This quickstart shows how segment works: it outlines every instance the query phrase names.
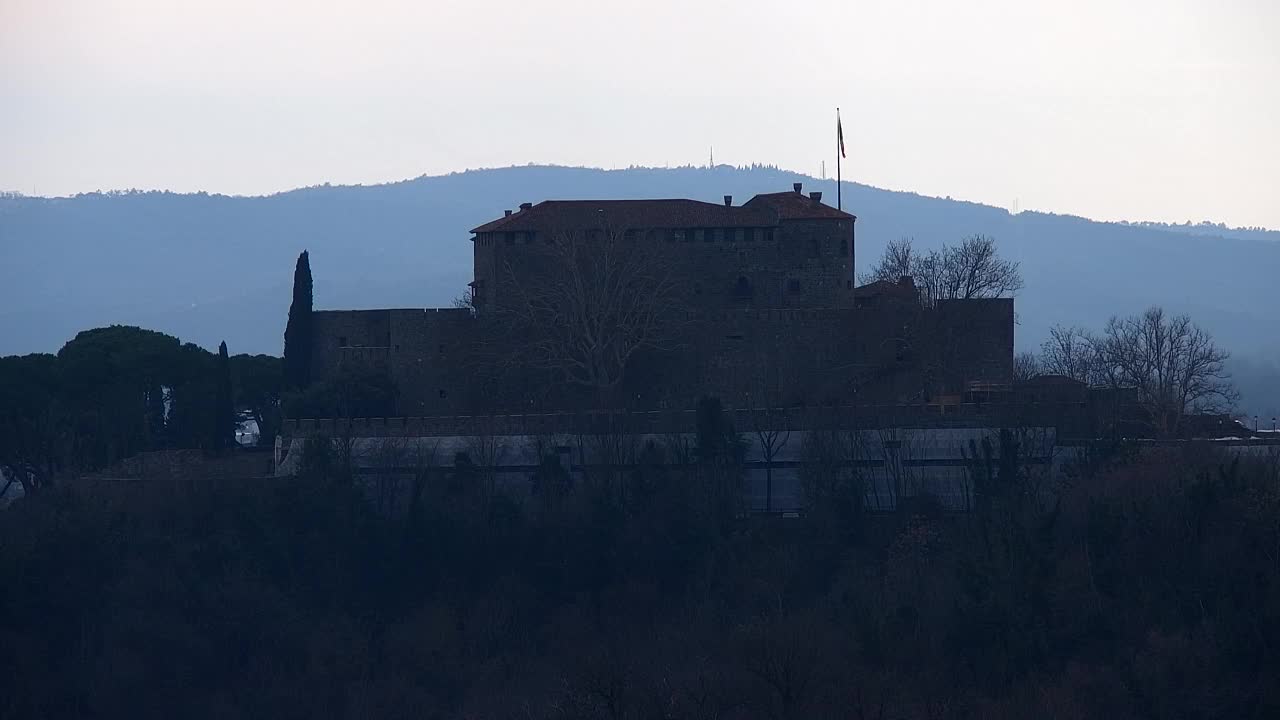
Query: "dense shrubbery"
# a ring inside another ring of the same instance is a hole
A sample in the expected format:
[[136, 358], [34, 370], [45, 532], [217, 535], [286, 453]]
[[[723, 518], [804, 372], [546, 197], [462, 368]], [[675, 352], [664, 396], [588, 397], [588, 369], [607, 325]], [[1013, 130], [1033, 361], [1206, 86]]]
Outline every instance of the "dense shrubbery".
[[689, 469], [674, 470], [650, 447], [636, 470], [593, 473], [573, 484], [553, 457], [536, 470], [523, 503], [493, 491], [482, 465], [457, 457], [408, 479], [410, 501], [388, 512], [345, 471], [334, 447], [312, 447], [300, 476], [266, 484], [178, 490], [132, 485], [66, 487], [24, 499], [0, 514], [0, 717], [435, 717], [624, 718], [1271, 717], [1280, 712], [1280, 479], [1275, 461], [1232, 462], [1203, 453], [1104, 457], [1057, 494], [1031, 493], [1017, 469], [987, 466], [985, 493], [970, 515], [946, 515], [925, 500], [905, 502], [896, 514], [869, 514], [859, 507], [797, 519], [734, 519], [719, 489], [733, 485], [735, 452], [724, 429], [706, 423]]

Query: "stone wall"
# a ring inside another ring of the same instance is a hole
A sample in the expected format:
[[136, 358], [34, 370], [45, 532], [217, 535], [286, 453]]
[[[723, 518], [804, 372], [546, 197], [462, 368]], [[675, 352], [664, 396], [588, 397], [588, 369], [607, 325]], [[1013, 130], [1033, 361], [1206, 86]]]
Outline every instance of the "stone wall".
[[[869, 308], [728, 308], [678, 311], [678, 333], [669, 350], [644, 352], [633, 358], [626, 379], [609, 402], [616, 406], [642, 410], [690, 408], [701, 395], [715, 395], [731, 406], [922, 402], [939, 392], [963, 393], [971, 383], [1008, 384], [1012, 378], [1013, 338], [1012, 300], [945, 302], [933, 311], [906, 304]], [[324, 311], [315, 313], [314, 377], [329, 377], [342, 365], [384, 368], [399, 387], [398, 414], [406, 416], [456, 415], [537, 410], [569, 410], [600, 403], [600, 399], [566, 387], [553, 375], [529, 370], [497, 374], [485, 361], [502, 355], [502, 335], [468, 310], [420, 310]], [[940, 378], [926, 381], [921, 343], [944, 359]]]
[[[853, 307], [852, 219], [782, 220], [776, 228], [691, 228], [679, 230], [639, 230], [633, 238], [624, 234], [618, 241], [650, 244], [654, 253], [662, 253], [672, 269], [680, 306], [692, 311], [732, 308], [834, 308]], [[474, 280], [480, 311], [511, 293], [512, 274], [531, 283], [547, 253], [547, 232], [536, 233], [485, 233], [473, 240]], [[575, 237], [575, 242], [592, 242], [589, 236]]]
[[463, 309], [388, 309], [356, 311], [318, 311], [313, 314], [313, 378], [331, 377], [343, 365], [354, 365], [386, 370], [396, 382], [399, 393], [398, 408], [403, 415], [420, 415], [462, 413], [471, 411], [473, 374], [471, 363], [476, 331], [475, 319], [470, 311]]
[[[649, 435], [695, 432], [696, 412], [690, 408], [677, 410], [549, 412], [514, 414], [337, 419], [333, 418], [288, 419], [281, 426], [285, 438], [318, 436], [339, 437], [452, 437], [580, 435], [608, 434]], [[726, 418], [739, 432], [748, 433], [774, 425], [794, 430], [809, 429], [900, 428], [934, 429], [974, 427], [1055, 427], [1063, 437], [1088, 437], [1089, 409], [1076, 404], [963, 403], [958, 405], [908, 405], [904, 404], [776, 407], [765, 410], [730, 406], [725, 409]]]
[[944, 366], [943, 380], [950, 387], [963, 387], [965, 383], [974, 382], [1007, 385], [1013, 380], [1014, 300], [1006, 298], [939, 301], [937, 307], [937, 323], [949, 361]]

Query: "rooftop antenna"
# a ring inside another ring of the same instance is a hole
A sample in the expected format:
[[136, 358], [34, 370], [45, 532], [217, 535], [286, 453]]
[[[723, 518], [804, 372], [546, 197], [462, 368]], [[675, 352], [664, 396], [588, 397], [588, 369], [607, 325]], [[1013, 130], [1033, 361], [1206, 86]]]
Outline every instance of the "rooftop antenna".
[[712, 145], [710, 148], [709, 163], [708, 168], [715, 168], [714, 157], [714, 149]]

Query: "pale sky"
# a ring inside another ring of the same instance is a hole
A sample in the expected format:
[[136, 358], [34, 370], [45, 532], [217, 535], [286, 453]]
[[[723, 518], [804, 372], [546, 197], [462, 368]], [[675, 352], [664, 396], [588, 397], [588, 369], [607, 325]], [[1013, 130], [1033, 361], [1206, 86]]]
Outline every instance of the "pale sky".
[[452, 2], [205, 0], [0, 0], [0, 189], [47, 196], [132, 187], [256, 195], [318, 183], [374, 183], [465, 169], [534, 162], [609, 167], [704, 164], [711, 145], [720, 164], [766, 163], [817, 175], [823, 159], [834, 174], [834, 107], [842, 107], [848, 153], [845, 178], [882, 187], [1104, 219], [1203, 220], [1280, 228], [1280, 2], [1273, 0], [876, 1], [578, 2], [547, 0]]

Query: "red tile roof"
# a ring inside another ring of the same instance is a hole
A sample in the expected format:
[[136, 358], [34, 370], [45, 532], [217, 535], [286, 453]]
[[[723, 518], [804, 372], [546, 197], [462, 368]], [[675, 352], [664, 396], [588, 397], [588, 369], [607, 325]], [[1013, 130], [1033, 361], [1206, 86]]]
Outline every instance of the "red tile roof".
[[777, 214], [763, 207], [726, 206], [685, 199], [662, 199], [658, 200], [549, 200], [477, 227], [472, 233], [543, 230], [550, 228], [586, 228], [603, 227], [613, 229], [725, 227], [771, 227], [777, 224]]
[[550, 228], [586, 228], [603, 227], [613, 229], [747, 227], [774, 227], [780, 220], [799, 219], [845, 219], [853, 216], [812, 200], [809, 196], [793, 192], [756, 195], [744, 205], [730, 206], [685, 199], [625, 200], [549, 200], [474, 228], [472, 233], [546, 230]]
[[767, 207], [775, 211], [781, 220], [802, 219], [854, 219], [852, 215], [825, 204], [815, 201], [809, 196], [792, 191], [757, 195], [744, 204], [744, 208]]

